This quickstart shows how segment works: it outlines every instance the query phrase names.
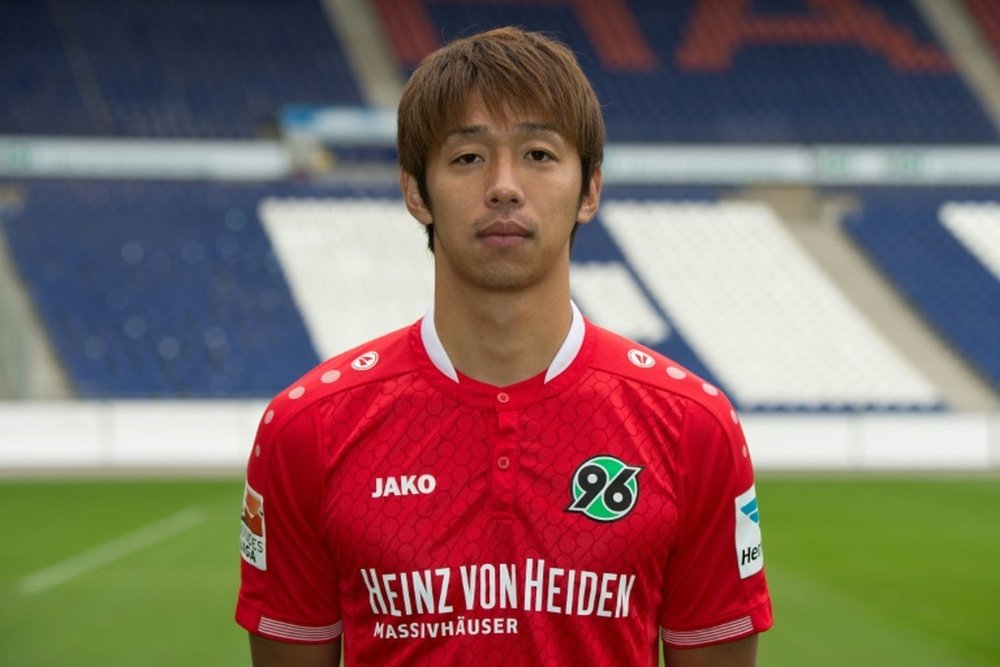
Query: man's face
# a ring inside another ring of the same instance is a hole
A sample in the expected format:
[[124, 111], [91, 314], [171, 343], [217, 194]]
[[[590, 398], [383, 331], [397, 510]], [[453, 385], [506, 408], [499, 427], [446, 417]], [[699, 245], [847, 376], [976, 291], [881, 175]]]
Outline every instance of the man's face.
[[421, 199], [415, 179], [404, 173], [402, 181], [408, 209], [423, 224], [434, 224], [436, 281], [456, 281], [470, 287], [503, 291], [526, 289], [568, 276], [570, 235], [576, 222], [587, 222], [596, 214], [600, 189], [600, 172], [596, 173], [587, 192], [581, 197], [581, 164], [577, 149], [545, 121], [527, 114], [513, 113], [504, 121], [491, 116], [475, 96], [455, 127], [448, 129], [441, 147], [430, 155], [425, 176], [430, 202]]

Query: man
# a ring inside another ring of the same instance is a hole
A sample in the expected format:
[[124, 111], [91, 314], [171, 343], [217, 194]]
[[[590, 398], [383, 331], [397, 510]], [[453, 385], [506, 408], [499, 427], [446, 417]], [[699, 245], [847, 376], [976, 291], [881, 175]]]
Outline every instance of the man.
[[595, 217], [600, 199], [604, 128], [597, 99], [569, 50], [549, 38], [516, 29], [499, 29], [454, 42], [425, 59], [403, 90], [398, 123], [401, 187], [407, 209], [426, 229], [435, 260], [434, 304], [422, 320], [325, 362], [274, 399], [263, 417], [248, 467], [243, 519], [242, 582], [236, 618], [249, 632], [255, 665], [336, 665], [343, 647], [346, 665], [655, 665], [661, 637], [668, 665], [753, 665], [757, 634], [771, 625], [751, 465], [736, 414], [721, 393], [668, 359], [587, 322], [569, 299], [570, 244], [577, 227]]

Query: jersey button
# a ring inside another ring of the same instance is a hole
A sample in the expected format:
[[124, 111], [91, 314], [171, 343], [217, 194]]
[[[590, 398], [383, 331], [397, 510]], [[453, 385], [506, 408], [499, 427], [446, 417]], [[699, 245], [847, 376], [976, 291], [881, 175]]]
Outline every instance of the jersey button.
[[509, 394], [505, 392], [499, 392], [496, 397], [497, 401], [502, 404], [505, 404], [509, 402], [510, 398]]
[[502, 470], [507, 470], [510, 466], [511, 463], [509, 457], [505, 456], [500, 456], [497, 461], [498, 467]]

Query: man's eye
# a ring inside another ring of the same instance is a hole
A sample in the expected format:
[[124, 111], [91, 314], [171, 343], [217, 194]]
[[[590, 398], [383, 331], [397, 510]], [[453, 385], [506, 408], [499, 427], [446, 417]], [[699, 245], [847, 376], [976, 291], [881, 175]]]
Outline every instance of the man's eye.
[[455, 159], [455, 163], [464, 164], [472, 164], [476, 162], [480, 159], [478, 155], [474, 154], [464, 154]]
[[527, 156], [530, 160], [537, 161], [547, 161], [553, 159], [553, 156], [547, 151], [540, 149], [536, 149], [528, 152]]

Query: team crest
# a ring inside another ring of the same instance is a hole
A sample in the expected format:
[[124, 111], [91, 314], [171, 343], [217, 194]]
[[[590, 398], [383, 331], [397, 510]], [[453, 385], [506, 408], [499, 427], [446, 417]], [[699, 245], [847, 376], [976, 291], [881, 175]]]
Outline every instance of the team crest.
[[604, 522], [615, 521], [624, 517], [635, 507], [639, 492], [638, 475], [643, 468], [629, 465], [614, 457], [607, 455], [602, 455], [592, 458], [580, 465], [573, 473], [570, 491], [572, 501], [565, 511], [581, 513], [594, 520]]

